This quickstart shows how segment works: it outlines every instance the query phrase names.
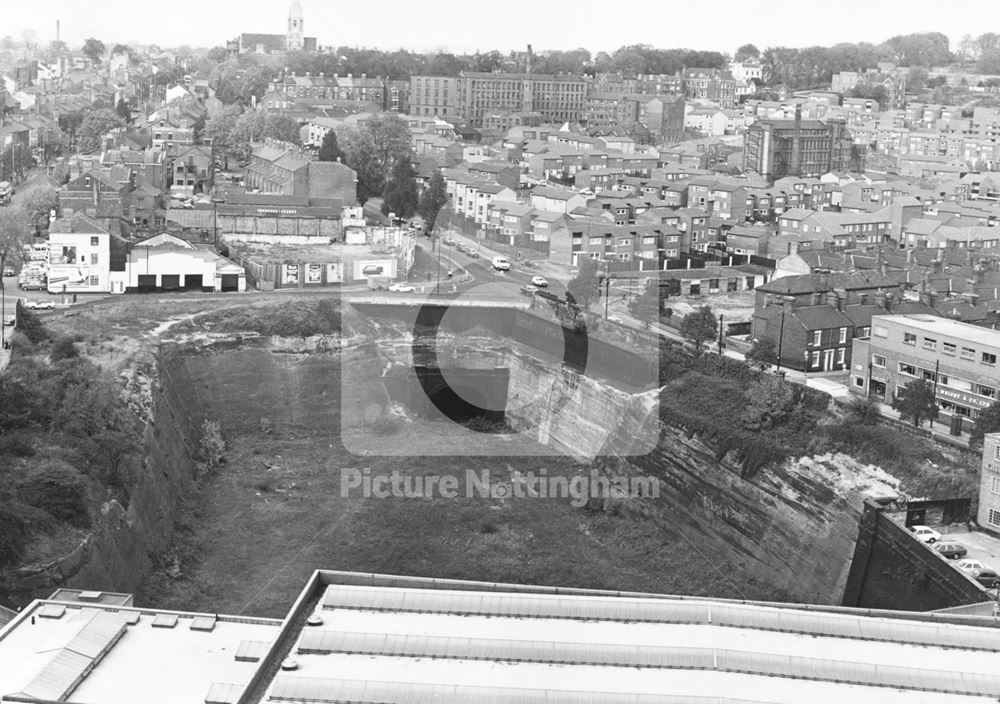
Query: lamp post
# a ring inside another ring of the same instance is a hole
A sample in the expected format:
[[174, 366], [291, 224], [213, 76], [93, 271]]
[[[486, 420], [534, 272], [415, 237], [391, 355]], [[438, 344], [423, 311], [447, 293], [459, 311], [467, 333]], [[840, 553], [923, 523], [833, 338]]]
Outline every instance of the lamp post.
[[442, 248], [441, 233], [439, 230], [435, 239], [438, 252], [437, 261], [437, 278], [436, 282], [435, 293], [440, 293], [441, 269], [441, 250]]
[[804, 365], [804, 374], [806, 379], [808, 378], [809, 364], [809, 350], [807, 349], [803, 351]]
[[0, 349], [5, 348], [6, 344], [5, 335], [6, 322], [5, 301], [5, 283], [0, 280], [0, 319], [0, 345]]
[[719, 314], [719, 326], [718, 349], [718, 354], [722, 356], [723, 348], [723, 329], [724, 318], [723, 314]]

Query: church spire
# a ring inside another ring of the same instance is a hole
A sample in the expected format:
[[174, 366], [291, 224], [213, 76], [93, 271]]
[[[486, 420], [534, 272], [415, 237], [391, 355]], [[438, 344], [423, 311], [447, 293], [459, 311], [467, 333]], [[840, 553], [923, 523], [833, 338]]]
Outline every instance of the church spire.
[[303, 9], [299, 0], [292, 0], [289, 10], [287, 34], [287, 49], [290, 51], [301, 51], [304, 47]]

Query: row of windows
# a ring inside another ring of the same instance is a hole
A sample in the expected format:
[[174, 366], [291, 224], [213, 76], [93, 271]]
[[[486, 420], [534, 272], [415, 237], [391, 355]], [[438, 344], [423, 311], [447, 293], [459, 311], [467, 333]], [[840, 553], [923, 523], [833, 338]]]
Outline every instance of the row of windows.
[[[899, 373], [937, 383], [939, 385], [993, 399], [998, 398], [998, 390], [994, 387], [958, 378], [930, 370], [921, 368], [905, 362], [898, 362], [898, 369]], [[884, 368], [886, 364], [886, 357], [879, 355], [872, 355], [872, 363], [874, 367]]]
[[[982, 352], [979, 359], [981, 363], [990, 366], [997, 366], [997, 354], [988, 352]], [[944, 342], [941, 348], [942, 353], [954, 357], [958, 351], [958, 345], [954, 343]], [[961, 359], [976, 360], [976, 352], [974, 348], [962, 346], [960, 354]], [[922, 348], [930, 350], [937, 350], [938, 341], [934, 338], [924, 336], [922, 342]], [[904, 332], [903, 342], [908, 345], [916, 346], [918, 336], [914, 333]], [[875, 327], [875, 337], [885, 337], [885, 328]]]

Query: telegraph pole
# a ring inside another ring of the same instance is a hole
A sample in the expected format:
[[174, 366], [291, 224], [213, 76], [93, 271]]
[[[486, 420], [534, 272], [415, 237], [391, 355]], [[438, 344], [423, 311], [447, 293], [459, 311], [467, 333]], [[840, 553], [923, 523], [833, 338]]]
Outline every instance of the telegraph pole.
[[785, 314], [784, 310], [782, 310], [780, 322], [777, 355], [776, 373], [780, 372], [782, 359], [783, 333]]
[[723, 348], [723, 326], [724, 318], [723, 314], [719, 314], [719, 325], [718, 348], [718, 354], [722, 356]]

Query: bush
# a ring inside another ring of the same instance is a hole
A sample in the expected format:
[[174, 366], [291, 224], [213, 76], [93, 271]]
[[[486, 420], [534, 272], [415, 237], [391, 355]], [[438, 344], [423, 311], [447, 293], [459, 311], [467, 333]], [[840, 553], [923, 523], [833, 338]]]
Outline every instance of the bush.
[[0, 567], [4, 567], [17, 564], [23, 557], [28, 541], [34, 531], [51, 529], [52, 518], [45, 512], [12, 499], [0, 500]]
[[215, 467], [222, 463], [226, 447], [221, 431], [221, 425], [218, 421], [206, 420], [202, 423], [201, 430], [201, 435], [199, 443], [199, 448], [203, 461], [210, 467]]
[[87, 483], [85, 477], [62, 460], [46, 460], [31, 469], [18, 488], [18, 495], [24, 503], [45, 511], [53, 517], [77, 525], [85, 525], [89, 523], [86, 498], [87, 492]]
[[747, 406], [742, 415], [741, 419], [745, 427], [751, 430], [768, 430], [784, 421], [792, 411], [795, 406], [794, 395], [790, 384], [776, 377], [765, 377], [754, 382], [746, 392]]
[[76, 348], [73, 339], [66, 337], [61, 337], [54, 343], [50, 352], [50, 358], [52, 362], [75, 358], [79, 356], [79, 352]]
[[41, 320], [35, 313], [24, 307], [19, 300], [17, 306], [18, 329], [30, 342], [35, 344], [47, 340], [49, 335]]
[[865, 424], [871, 424], [879, 420], [882, 415], [879, 407], [877, 403], [871, 399], [859, 396], [854, 396], [844, 405], [844, 411], [846, 419], [851, 422]]
[[7, 434], [0, 436], [0, 457], [12, 457], [25, 458], [34, 456], [35, 450], [32, 444], [28, 438], [20, 434]]

